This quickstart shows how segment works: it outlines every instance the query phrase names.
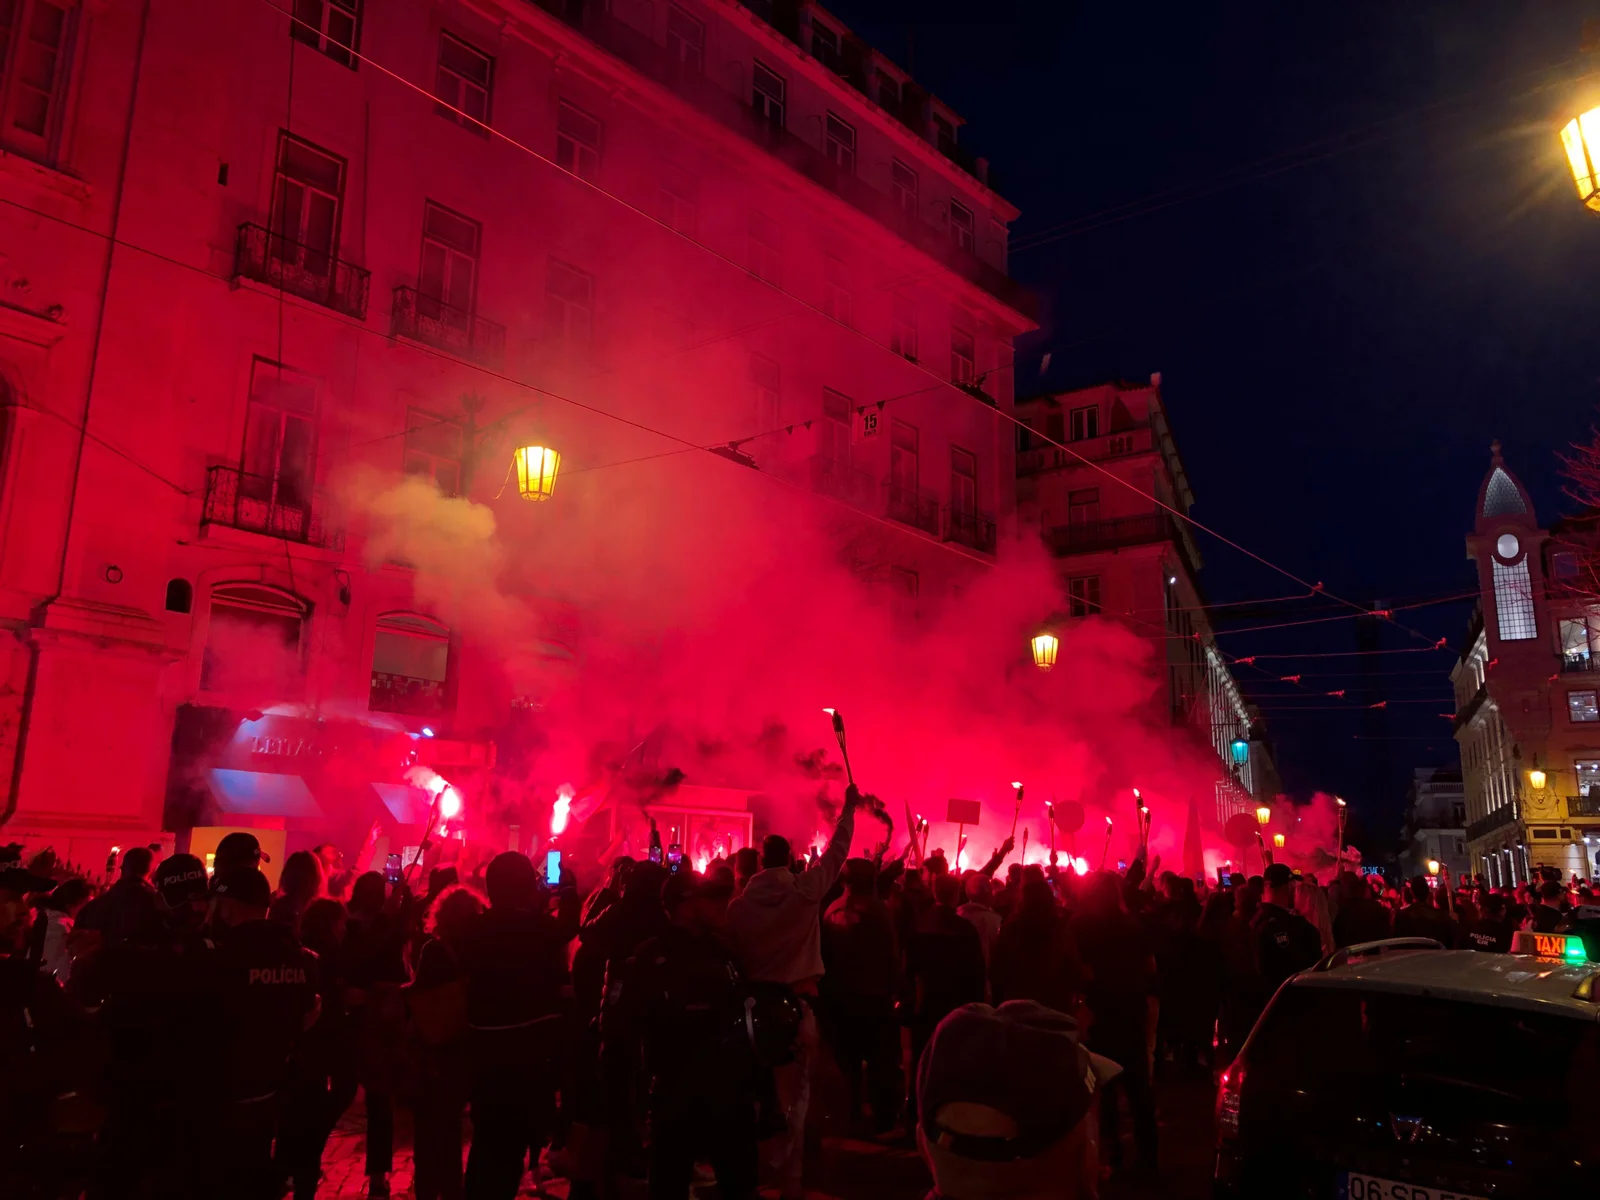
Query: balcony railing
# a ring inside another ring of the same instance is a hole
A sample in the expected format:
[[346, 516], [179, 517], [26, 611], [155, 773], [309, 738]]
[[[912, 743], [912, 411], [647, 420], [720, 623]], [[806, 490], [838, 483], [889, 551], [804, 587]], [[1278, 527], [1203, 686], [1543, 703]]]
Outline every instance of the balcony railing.
[[1566, 798], [1568, 817], [1595, 817], [1600, 816], [1600, 793], [1590, 795], [1570, 796]]
[[990, 515], [979, 512], [947, 508], [943, 540], [966, 546], [986, 554], [994, 555], [996, 547], [996, 523]]
[[1147, 424], [1134, 429], [1069, 443], [1070, 451], [1050, 445], [1017, 453], [1017, 475], [1022, 477], [1079, 464], [1082, 460], [1097, 461], [1153, 451], [1152, 431]]
[[874, 481], [871, 474], [822, 453], [810, 458], [810, 485], [814, 491], [858, 507], [867, 507], [873, 499]]
[[370, 272], [331, 256], [327, 251], [303, 245], [256, 224], [246, 223], [239, 227], [237, 235], [234, 277], [254, 280], [322, 305], [360, 320], [365, 318], [369, 294]]
[[1060, 556], [1090, 553], [1131, 546], [1170, 542], [1191, 574], [1197, 573], [1199, 563], [1198, 552], [1187, 530], [1164, 510], [1144, 514], [1057, 526], [1044, 531], [1045, 542], [1053, 554]]
[[1518, 804], [1514, 800], [1492, 811], [1484, 817], [1469, 824], [1466, 828], [1466, 837], [1469, 842], [1474, 841], [1500, 828], [1513, 823], [1518, 819]]
[[294, 481], [247, 473], [238, 468], [218, 465], [208, 469], [202, 523], [221, 525], [305, 544], [338, 549], [342, 546], [342, 533], [324, 528], [321, 498]]
[[415, 716], [436, 716], [444, 710], [444, 684], [440, 681], [385, 672], [374, 671], [371, 675], [369, 706], [370, 711], [396, 713]]
[[885, 515], [892, 519], [937, 537], [940, 531], [940, 507], [936, 496], [930, 492], [920, 489], [902, 487], [891, 482], [886, 485]]
[[1561, 664], [1561, 673], [1581, 673], [1595, 671], [1600, 671], [1600, 656], [1585, 652], [1580, 655], [1572, 654], [1564, 655]]
[[490, 366], [497, 366], [503, 361], [506, 331], [504, 326], [425, 294], [409, 286], [394, 288], [392, 312], [392, 333], [449, 351], [469, 360]]
[[[821, 149], [774, 125], [752, 109], [745, 100], [683, 62], [644, 33], [611, 15], [595, 0], [533, 0], [538, 5], [644, 75], [673, 92], [707, 116], [756, 143], [788, 165], [895, 232], [938, 261], [1019, 312], [1033, 317], [1037, 305], [1032, 293], [1001, 270], [953, 244], [947, 231], [918, 218], [906, 221], [895, 198], [868, 185], [849, 170], [839, 168]], [[765, 18], [792, 40], [799, 32], [790, 33], [784, 23], [798, 6], [778, 3]], [[951, 158], [965, 169], [970, 169], [964, 158]]]

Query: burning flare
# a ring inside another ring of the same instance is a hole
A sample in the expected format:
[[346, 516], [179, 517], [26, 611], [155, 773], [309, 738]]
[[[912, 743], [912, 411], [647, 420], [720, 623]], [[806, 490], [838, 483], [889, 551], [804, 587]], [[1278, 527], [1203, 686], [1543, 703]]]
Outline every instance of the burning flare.
[[573, 795], [573, 789], [568, 785], [563, 785], [558, 789], [557, 798], [553, 805], [550, 824], [550, 831], [553, 836], [558, 835], [564, 831], [568, 823]]

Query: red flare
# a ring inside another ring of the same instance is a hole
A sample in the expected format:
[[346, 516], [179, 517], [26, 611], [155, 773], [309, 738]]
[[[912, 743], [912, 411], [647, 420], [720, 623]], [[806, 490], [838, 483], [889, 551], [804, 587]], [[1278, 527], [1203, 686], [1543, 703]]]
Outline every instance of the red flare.
[[1371, 610], [1367, 615], [1387, 619], [1392, 618], [1392, 610], [1386, 609]]

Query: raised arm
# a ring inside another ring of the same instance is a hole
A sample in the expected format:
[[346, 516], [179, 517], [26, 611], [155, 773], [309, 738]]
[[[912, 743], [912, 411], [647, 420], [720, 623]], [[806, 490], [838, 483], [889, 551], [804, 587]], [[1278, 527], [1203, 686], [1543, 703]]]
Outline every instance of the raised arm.
[[818, 861], [798, 877], [797, 888], [809, 901], [820, 902], [836, 879], [848, 855], [853, 838], [855, 810], [860, 800], [860, 792], [852, 785], [847, 788], [845, 802], [827, 846]]

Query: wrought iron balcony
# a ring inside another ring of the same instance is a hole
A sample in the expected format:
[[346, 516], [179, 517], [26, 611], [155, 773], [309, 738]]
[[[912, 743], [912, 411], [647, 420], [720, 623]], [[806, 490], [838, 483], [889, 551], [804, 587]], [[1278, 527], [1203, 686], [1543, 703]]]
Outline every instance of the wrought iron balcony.
[[940, 531], [940, 507], [936, 496], [926, 490], [902, 487], [892, 482], [886, 485], [885, 516], [937, 537]]
[[1518, 819], [1519, 807], [1514, 800], [1495, 809], [1484, 817], [1469, 824], [1466, 828], [1466, 837], [1469, 842], [1477, 840], [1496, 830], [1513, 823]]
[[874, 481], [871, 474], [824, 454], [815, 454], [809, 460], [811, 488], [815, 491], [858, 507], [865, 507], [871, 503], [874, 491]]
[[415, 716], [436, 716], [444, 710], [444, 684], [440, 681], [385, 672], [373, 671], [371, 675], [369, 709], [376, 712], [387, 712]]
[[990, 555], [994, 554], [996, 549], [996, 523], [990, 515], [974, 511], [964, 511], [954, 508], [947, 508], [944, 532], [944, 541], [957, 543]]
[[480, 364], [498, 366], [503, 361], [506, 331], [504, 326], [407, 286], [394, 288], [392, 311], [392, 334], [440, 348]]
[[337, 549], [343, 547], [342, 533], [324, 527], [321, 497], [290, 480], [246, 473], [239, 468], [219, 465], [208, 468], [202, 523], [222, 525], [242, 530], [311, 545]]
[[1047, 471], [1079, 465], [1083, 460], [1098, 461], [1154, 450], [1152, 431], [1148, 424], [1142, 424], [1130, 430], [1069, 443], [1070, 451], [1052, 445], [1021, 451], [1017, 455], [1017, 473], [1020, 478]]
[[361, 320], [366, 317], [371, 272], [331, 256], [327, 251], [300, 244], [253, 223], [239, 225], [233, 277], [254, 280]]
[[1563, 656], [1561, 667], [1561, 673], [1581, 673], [1595, 671], [1600, 671], [1600, 656], [1585, 651], [1578, 654], [1567, 654]]
[[1600, 792], [1591, 795], [1571, 796], [1566, 797], [1567, 812], [1569, 817], [1593, 817], [1600, 816]]

